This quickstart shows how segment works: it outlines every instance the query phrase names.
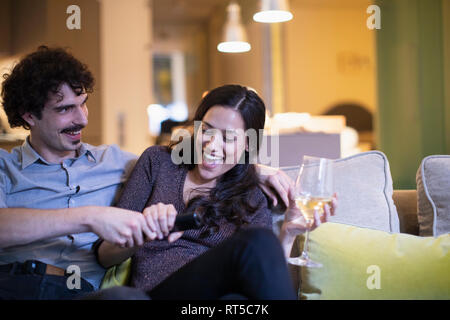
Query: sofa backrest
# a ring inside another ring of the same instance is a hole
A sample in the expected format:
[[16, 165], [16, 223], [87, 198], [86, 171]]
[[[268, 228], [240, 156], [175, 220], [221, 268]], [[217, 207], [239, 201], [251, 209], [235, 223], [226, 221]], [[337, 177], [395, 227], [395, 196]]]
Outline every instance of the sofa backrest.
[[[398, 215], [392, 197], [393, 190], [392, 181], [388, 160], [382, 152], [378, 151], [369, 151], [345, 158], [334, 160], [334, 174], [335, 190], [338, 196], [338, 207], [335, 216], [331, 217], [330, 221], [340, 223], [379, 230], [383, 231], [396, 233], [400, 232]], [[293, 167], [284, 167], [280, 168], [295, 181], [299, 170], [299, 166]], [[276, 216], [275, 220], [281, 219]]]
[[393, 195], [394, 204], [395, 204], [399, 218], [400, 226], [400, 232], [415, 235], [419, 235], [419, 230], [417, 210], [417, 190], [394, 190]]

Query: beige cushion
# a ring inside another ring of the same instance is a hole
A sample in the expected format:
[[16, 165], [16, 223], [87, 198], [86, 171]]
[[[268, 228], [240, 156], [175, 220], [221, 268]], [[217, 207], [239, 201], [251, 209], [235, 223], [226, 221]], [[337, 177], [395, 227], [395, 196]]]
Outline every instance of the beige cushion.
[[435, 155], [424, 158], [418, 170], [416, 177], [418, 200], [418, 212], [419, 232], [420, 236], [438, 236], [450, 232], [450, 156], [446, 155]]
[[[393, 189], [392, 180], [388, 161], [386, 157], [382, 152], [376, 151], [369, 151], [345, 158], [334, 160], [334, 177], [335, 189], [338, 195], [338, 208], [335, 216], [330, 219], [333, 222], [341, 223], [361, 227], [365, 227], [388, 232], [400, 232], [399, 227], [399, 221], [396, 209], [392, 199]], [[295, 181], [298, 174], [299, 166], [281, 168]]]

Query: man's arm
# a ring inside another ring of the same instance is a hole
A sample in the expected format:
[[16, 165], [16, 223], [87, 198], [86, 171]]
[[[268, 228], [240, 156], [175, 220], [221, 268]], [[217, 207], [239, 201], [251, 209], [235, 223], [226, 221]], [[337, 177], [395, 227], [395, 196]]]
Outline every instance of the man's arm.
[[286, 208], [290, 207], [289, 206], [289, 192], [293, 192], [294, 188], [294, 183], [290, 177], [285, 173], [282, 170], [268, 166], [258, 164], [254, 166], [260, 179], [260, 186], [263, 191], [271, 200], [273, 206], [277, 206], [278, 202], [278, 197], [282, 200]]
[[19, 245], [27, 244], [36, 241], [54, 237], [91, 231], [90, 230], [87, 221], [88, 210], [84, 208], [78, 208], [51, 210], [30, 209], [22, 208], [0, 208], [0, 248], [4, 248]]
[[37, 241], [55, 237], [86, 232], [94, 232], [100, 237], [116, 245], [123, 246], [132, 246], [143, 243], [143, 239], [144, 235], [150, 238], [155, 235], [149, 230], [141, 213], [112, 207], [105, 207], [89, 206], [74, 208], [45, 210], [41, 209], [15, 208], [0, 208], [0, 248], [5, 248], [18, 245], [22, 245]]
[[[144, 209], [143, 216], [146, 219], [147, 225], [154, 234], [154, 237], [146, 240], [153, 240], [157, 237], [162, 241], [166, 236], [168, 242], [171, 243], [179, 239], [183, 235], [183, 231], [178, 231], [172, 232], [177, 214], [176, 208], [171, 204], [158, 203]], [[103, 267], [107, 268], [117, 264], [121, 263], [133, 255], [139, 247], [134, 247], [120, 248], [104, 240], [97, 248], [97, 255], [98, 261]]]

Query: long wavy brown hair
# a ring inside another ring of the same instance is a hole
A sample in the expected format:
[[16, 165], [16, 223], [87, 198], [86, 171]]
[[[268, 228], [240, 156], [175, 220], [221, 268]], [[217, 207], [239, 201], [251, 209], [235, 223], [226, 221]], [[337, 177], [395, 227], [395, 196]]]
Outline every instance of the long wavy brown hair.
[[[239, 227], [248, 223], [248, 217], [256, 211], [257, 206], [249, 201], [258, 186], [259, 180], [254, 164], [250, 164], [250, 155], [258, 153], [261, 141], [260, 132], [264, 128], [265, 118], [265, 106], [263, 101], [254, 91], [239, 85], [225, 85], [210, 91], [201, 101], [196, 111], [193, 121], [201, 121], [209, 109], [215, 106], [219, 106], [234, 109], [240, 113], [245, 125], [245, 130], [254, 129], [257, 133], [257, 144], [248, 146], [257, 150], [250, 149], [243, 152], [245, 159], [237, 164], [218, 179], [215, 187], [207, 190], [200, 190], [205, 195], [193, 197], [188, 203], [186, 214], [196, 212], [200, 214], [204, 223], [210, 227], [202, 236], [206, 236], [219, 230], [218, 221], [223, 218]], [[191, 171], [195, 166], [194, 161], [195, 151], [191, 153], [190, 163], [182, 163]], [[170, 143], [169, 149], [173, 151], [181, 141]], [[190, 140], [191, 150], [195, 150], [194, 146], [195, 140], [191, 135]]]

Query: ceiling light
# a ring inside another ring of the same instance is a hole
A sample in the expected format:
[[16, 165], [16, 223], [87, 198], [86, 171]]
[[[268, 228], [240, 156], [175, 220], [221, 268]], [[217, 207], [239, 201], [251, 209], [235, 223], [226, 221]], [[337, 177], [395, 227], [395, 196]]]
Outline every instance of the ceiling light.
[[260, 0], [260, 11], [253, 15], [253, 19], [258, 22], [267, 23], [272, 23], [283, 22], [291, 20], [293, 17], [292, 13], [289, 11], [289, 7], [288, 0]]
[[218, 51], [222, 52], [233, 53], [246, 52], [250, 51], [251, 47], [247, 40], [247, 37], [245, 29], [241, 22], [240, 10], [240, 6], [235, 2], [231, 2], [227, 8], [227, 20], [224, 29], [222, 42], [217, 46]]

